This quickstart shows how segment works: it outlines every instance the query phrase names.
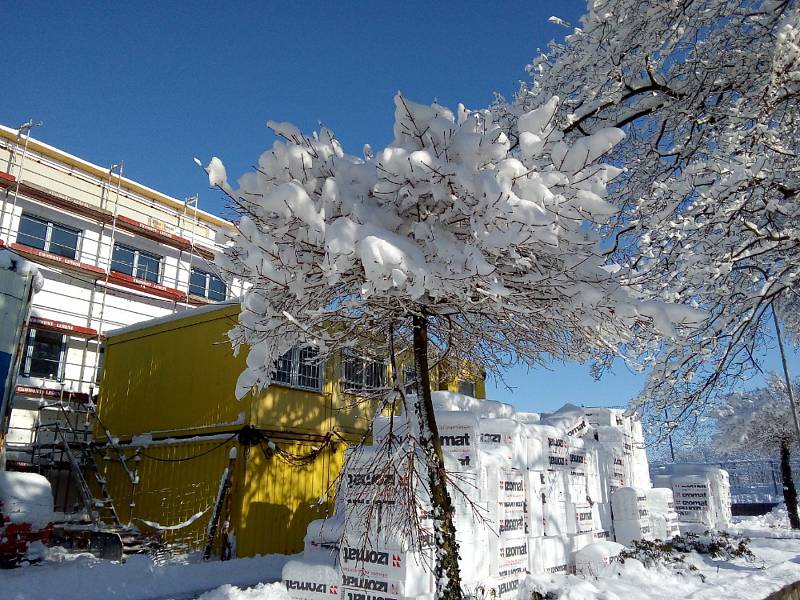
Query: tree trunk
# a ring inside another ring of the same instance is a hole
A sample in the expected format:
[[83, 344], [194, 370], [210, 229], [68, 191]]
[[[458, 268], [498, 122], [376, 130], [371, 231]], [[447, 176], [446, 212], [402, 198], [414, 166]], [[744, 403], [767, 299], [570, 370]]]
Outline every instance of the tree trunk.
[[785, 438], [781, 440], [781, 467], [783, 482], [783, 490], [784, 500], [788, 511], [790, 523], [792, 529], [800, 529], [800, 516], [798, 516], [797, 493], [791, 470], [790, 457], [790, 441]]
[[425, 455], [434, 521], [435, 542], [437, 551], [435, 570], [437, 597], [444, 600], [461, 600], [462, 596], [460, 575], [458, 561], [459, 552], [453, 520], [454, 510], [446, 484], [447, 480], [441, 444], [432, 403], [428, 359], [427, 317], [416, 315], [413, 319], [413, 343], [416, 377], [417, 398], [414, 408], [419, 421], [420, 431], [420, 444]]

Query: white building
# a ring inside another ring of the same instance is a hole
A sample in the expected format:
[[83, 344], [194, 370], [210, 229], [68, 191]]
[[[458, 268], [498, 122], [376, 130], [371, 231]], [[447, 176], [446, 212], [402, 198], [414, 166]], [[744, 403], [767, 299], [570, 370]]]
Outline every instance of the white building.
[[46, 285], [35, 297], [24, 345], [24, 354], [11, 415], [0, 415], [0, 423], [7, 426], [7, 457], [10, 468], [34, 468], [38, 461], [35, 441], [58, 434], [43, 426], [70, 413], [74, 418], [73, 426], [80, 425], [80, 415], [95, 396], [102, 366], [102, 339], [106, 331], [209, 302], [224, 300], [236, 293], [218, 277], [212, 264], [215, 232], [232, 224], [197, 208], [197, 198], [180, 201], [124, 177], [122, 166], [100, 167], [29, 137], [28, 133], [0, 126], [0, 243], [39, 264]]

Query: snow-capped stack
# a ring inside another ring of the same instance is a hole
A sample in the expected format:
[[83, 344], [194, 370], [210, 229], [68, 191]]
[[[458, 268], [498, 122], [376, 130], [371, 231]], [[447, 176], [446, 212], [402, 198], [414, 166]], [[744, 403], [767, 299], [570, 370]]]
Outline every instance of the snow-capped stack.
[[675, 511], [677, 512], [681, 530], [701, 530], [709, 528], [724, 530], [729, 526], [731, 515], [731, 497], [727, 471], [713, 465], [697, 464], [674, 464], [660, 467], [654, 479], [657, 486], [671, 488], [674, 496]]
[[653, 486], [650, 479], [649, 466], [644, 439], [644, 435], [641, 421], [638, 415], [634, 415], [630, 417], [631, 429], [631, 437], [633, 448], [631, 458], [632, 462], [631, 475], [631, 485], [640, 489], [649, 489]]
[[[596, 458], [593, 436], [587, 435], [592, 431], [583, 408], [568, 404], [555, 412], [542, 417], [542, 423], [558, 427], [565, 432], [568, 446], [567, 455], [566, 484], [566, 527], [569, 552], [574, 552], [594, 541], [595, 532], [601, 529], [598, 507], [600, 479], [594, 463]], [[595, 493], [593, 498], [590, 489]]]
[[[454, 509], [462, 579], [465, 587], [488, 586], [499, 600], [514, 598], [526, 573], [566, 573], [574, 570], [574, 555], [595, 541], [607, 538], [612, 528], [612, 498], [622, 537], [638, 538], [648, 534], [651, 526], [643, 493], [624, 486], [642, 470], [635, 455], [636, 423], [615, 409], [584, 409], [570, 405], [541, 418], [535, 413], [516, 413], [508, 404], [479, 400], [451, 392], [434, 392], [433, 401]], [[376, 594], [387, 599], [425, 598], [434, 592], [432, 523], [425, 482], [409, 476], [400, 451], [393, 459], [385, 444], [390, 434], [396, 437], [398, 449], [409, 443], [409, 428], [417, 427], [413, 419], [377, 417], [373, 429], [374, 446], [350, 451], [336, 499], [334, 517], [312, 523], [307, 530], [304, 563], [293, 562], [283, 576], [294, 600], [322, 600], [320, 593], [352, 599]], [[407, 489], [414, 484], [418, 518], [423, 525], [423, 552], [407, 540], [407, 508], [397, 502], [397, 488]], [[303, 564], [310, 565], [303, 580]]]
[[528, 457], [525, 479], [526, 483], [527, 530], [530, 551], [529, 570], [535, 573], [546, 573], [567, 572], [569, 568], [569, 529], [567, 508], [569, 496], [569, 440], [562, 428], [540, 422], [536, 423], [527, 422], [523, 426], [526, 430]]
[[680, 534], [678, 522], [678, 516], [675, 510], [673, 493], [671, 489], [667, 488], [652, 488], [645, 491], [647, 502], [647, 507], [650, 514], [652, 531], [654, 539], [668, 540]]
[[645, 491], [630, 487], [623, 487], [614, 491], [612, 498], [613, 522], [615, 538], [618, 543], [629, 545], [634, 541], [641, 540], [653, 540], [651, 521], [647, 505], [647, 497]]
[[[365, 447], [348, 451], [345, 470], [338, 490], [333, 518], [311, 522], [307, 530], [303, 560], [288, 562], [281, 575], [290, 597], [296, 600], [315, 600], [339, 598], [356, 598], [369, 595], [399, 600], [433, 594], [434, 586], [431, 567], [433, 558], [431, 532], [423, 533], [423, 552], [412, 549], [404, 534], [407, 513], [397, 500], [396, 491], [400, 485], [414, 485], [414, 479], [408, 477], [402, 460], [392, 461], [386, 452], [379, 453], [379, 447]], [[424, 526], [429, 519], [428, 501], [420, 485], [416, 491], [418, 517]]]

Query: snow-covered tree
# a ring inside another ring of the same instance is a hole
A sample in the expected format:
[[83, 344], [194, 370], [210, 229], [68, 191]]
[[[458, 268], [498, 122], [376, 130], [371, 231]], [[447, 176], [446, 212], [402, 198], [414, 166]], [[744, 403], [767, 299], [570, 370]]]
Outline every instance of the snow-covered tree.
[[297, 344], [314, 344], [322, 358], [342, 349], [363, 345], [385, 352], [393, 339], [411, 340], [417, 373], [417, 398], [409, 409], [417, 422], [439, 548], [436, 571], [441, 596], [460, 597], [456, 541], [441, 449], [432, 407], [429, 377], [429, 348], [451, 360], [479, 364], [495, 375], [514, 360], [533, 365], [554, 358], [606, 362], [620, 352], [620, 345], [651, 341], [654, 330], [671, 334], [697, 319], [696, 313], [658, 303], [640, 303], [624, 283], [631, 277], [625, 268], [610, 262], [601, 232], [617, 212], [604, 198], [607, 186], [621, 171], [597, 161], [624, 138], [620, 129], [604, 128], [566, 143], [552, 119], [559, 106], [559, 98], [550, 98], [517, 117], [518, 142], [513, 146], [490, 112], [415, 104], [398, 95], [395, 99], [394, 142], [378, 153], [365, 146], [363, 158], [347, 155], [329, 129], [307, 136], [288, 123], [268, 123], [281, 140], [261, 155], [254, 172], [242, 176], [236, 190], [228, 184], [222, 163], [215, 157], [207, 167], [211, 183], [226, 192], [241, 217], [217, 263], [221, 269], [247, 283], [238, 325], [229, 334], [235, 348], [248, 347], [247, 367], [237, 382], [237, 396], [272, 383], [275, 360]]
[[[780, 454], [784, 499], [789, 513], [792, 529], [800, 529], [800, 516], [798, 518], [797, 493], [792, 474], [790, 461], [792, 448], [796, 447], [798, 441], [786, 387], [782, 377], [772, 374], [766, 387], [746, 392], [739, 392], [729, 395], [717, 415], [715, 432], [712, 440], [714, 449], [722, 456], [740, 457], [742, 453], [749, 454], [756, 453], [767, 456], [772, 456], [776, 453]], [[796, 397], [800, 391], [800, 385], [793, 383]]]
[[[522, 88], [514, 104], [500, 103], [495, 109], [513, 144], [522, 144], [522, 136], [514, 131], [515, 116], [555, 94], [563, 99], [554, 118], [568, 140], [611, 127], [623, 128], [627, 137], [614, 148], [610, 160], [627, 168], [610, 189], [612, 203], [622, 208], [613, 224], [616, 257], [631, 270], [629, 282], [665, 301], [694, 304], [710, 315], [691, 345], [667, 347], [653, 369], [649, 385], [642, 397], [650, 403], [650, 415], [660, 419], [668, 405], [673, 422], [692, 415], [725, 390], [750, 376], [772, 335], [772, 309], [782, 304], [797, 303], [797, 280], [800, 269], [800, 162], [798, 156], [800, 133], [800, 21], [796, 2], [768, 0], [591, 0], [578, 29], [531, 64], [533, 84]], [[785, 326], [796, 329], [798, 320], [787, 317]]]

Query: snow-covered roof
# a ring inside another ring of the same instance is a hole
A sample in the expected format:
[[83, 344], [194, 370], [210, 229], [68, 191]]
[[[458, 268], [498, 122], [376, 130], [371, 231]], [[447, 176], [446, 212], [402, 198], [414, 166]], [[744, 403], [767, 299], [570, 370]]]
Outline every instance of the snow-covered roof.
[[241, 302], [239, 298], [235, 298], [226, 301], [208, 304], [200, 307], [185, 310], [153, 319], [145, 320], [131, 325], [111, 330], [105, 334], [108, 338], [126, 334], [140, 330], [167, 323], [174, 322], [193, 317], [202, 314], [209, 313], [224, 309], [233, 305], [237, 305]]

